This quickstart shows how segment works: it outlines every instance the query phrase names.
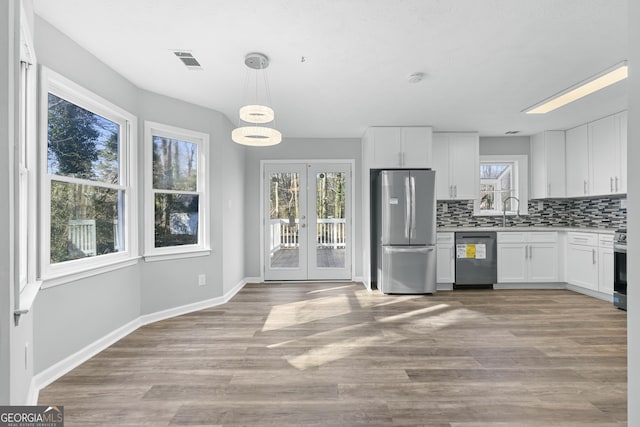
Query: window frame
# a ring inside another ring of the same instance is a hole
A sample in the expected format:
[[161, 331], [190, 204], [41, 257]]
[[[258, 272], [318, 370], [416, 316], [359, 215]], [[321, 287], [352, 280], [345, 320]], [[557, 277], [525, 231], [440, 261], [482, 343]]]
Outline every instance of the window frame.
[[17, 79], [17, 143], [14, 155], [15, 166], [14, 171], [14, 210], [15, 232], [13, 244], [15, 251], [14, 264], [15, 268], [14, 295], [14, 312], [19, 315], [29, 311], [42, 285], [37, 276], [38, 267], [37, 248], [37, 218], [38, 206], [37, 193], [38, 187], [37, 174], [38, 162], [37, 127], [38, 99], [37, 92], [38, 86], [37, 61], [32, 34], [23, 4], [20, 8], [19, 59]]
[[[136, 175], [133, 168], [137, 164], [136, 143], [137, 117], [67, 78], [41, 65], [40, 70], [40, 146], [41, 198], [41, 247], [40, 260], [43, 288], [60, 284], [135, 264], [139, 258], [137, 238], [137, 212]], [[50, 256], [51, 236], [50, 232], [51, 222], [51, 181], [85, 184], [95, 187], [124, 190], [122, 220], [124, 224], [123, 231], [124, 247], [123, 251], [55, 263], [51, 263]], [[48, 173], [48, 97], [49, 93], [120, 125], [119, 166], [119, 184], [111, 184], [78, 178], [52, 174]]]
[[[169, 259], [205, 256], [211, 254], [210, 235], [209, 180], [209, 149], [210, 139], [209, 134], [152, 121], [145, 121], [144, 134], [145, 174], [145, 248], [144, 255], [145, 261], [157, 261]], [[153, 184], [153, 136], [163, 137], [196, 144], [198, 148], [197, 163], [197, 187], [195, 192], [177, 190], [176, 193], [194, 193], [198, 195], [198, 243], [194, 244], [162, 247], [155, 247], [155, 194], [167, 192], [167, 189], [154, 189]]]
[[[510, 163], [514, 165], [512, 170], [514, 185], [517, 189], [517, 196], [519, 200], [518, 207], [518, 212], [508, 210], [505, 214], [510, 216], [517, 215], [528, 215], [528, 155], [479, 155], [479, 164], [486, 163]], [[480, 208], [480, 200], [479, 198], [474, 200], [474, 216], [502, 216], [504, 212], [490, 211], [482, 211]], [[478, 179], [479, 186], [482, 185], [480, 176]]]

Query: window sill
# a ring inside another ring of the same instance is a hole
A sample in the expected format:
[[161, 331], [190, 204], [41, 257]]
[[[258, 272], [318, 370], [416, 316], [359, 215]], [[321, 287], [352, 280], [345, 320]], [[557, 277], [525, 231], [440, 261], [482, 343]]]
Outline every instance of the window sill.
[[153, 262], [170, 260], [187, 258], [202, 257], [211, 255], [212, 251], [211, 249], [197, 249], [199, 250], [194, 250], [182, 252], [178, 252], [157, 254], [153, 254], [145, 255], [144, 258], [145, 262]]
[[135, 265], [141, 257], [133, 257], [113, 262], [109, 264], [87, 268], [83, 270], [79, 271], [64, 273], [57, 275], [53, 275], [43, 278], [42, 283], [42, 289], [46, 289], [52, 287], [61, 285], [86, 278]]
[[42, 286], [42, 282], [37, 281], [35, 282], [29, 283], [24, 287], [20, 293], [19, 298], [19, 302], [18, 307], [15, 309], [14, 313], [20, 315], [28, 313], [31, 309], [38, 293]]

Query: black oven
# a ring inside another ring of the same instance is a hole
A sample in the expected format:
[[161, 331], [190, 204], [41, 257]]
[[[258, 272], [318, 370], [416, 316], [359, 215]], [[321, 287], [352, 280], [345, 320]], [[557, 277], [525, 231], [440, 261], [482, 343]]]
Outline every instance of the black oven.
[[627, 310], [627, 259], [626, 230], [618, 230], [615, 235], [614, 242], [614, 291], [613, 302], [614, 306], [624, 310]]

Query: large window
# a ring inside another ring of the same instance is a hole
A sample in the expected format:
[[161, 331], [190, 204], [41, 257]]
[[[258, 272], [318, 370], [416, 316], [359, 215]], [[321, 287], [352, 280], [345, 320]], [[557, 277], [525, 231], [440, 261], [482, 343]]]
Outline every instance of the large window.
[[197, 254], [202, 251], [209, 251], [208, 234], [208, 204], [206, 188], [208, 135], [157, 123], [146, 122], [145, 135], [147, 154], [147, 211], [146, 246], [145, 255]]
[[134, 152], [130, 150], [133, 116], [49, 70], [46, 70], [46, 99], [41, 100], [46, 106], [46, 160], [43, 191], [43, 206], [47, 207], [43, 229], [45, 245], [43, 256], [46, 276], [63, 275], [127, 260], [136, 255], [134, 225], [131, 219], [135, 205], [129, 167], [133, 160]]
[[519, 213], [526, 214], [527, 210], [527, 156], [521, 155], [517, 156], [480, 156], [480, 198], [475, 204], [475, 213], [479, 215], [500, 215], [507, 214], [511, 215]]

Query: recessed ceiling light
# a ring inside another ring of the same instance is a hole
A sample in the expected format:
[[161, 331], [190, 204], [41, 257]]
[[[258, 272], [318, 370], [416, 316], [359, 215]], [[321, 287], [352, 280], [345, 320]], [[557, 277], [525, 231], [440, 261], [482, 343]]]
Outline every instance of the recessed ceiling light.
[[522, 111], [528, 114], [543, 114], [547, 113], [606, 87], [622, 80], [628, 77], [628, 69], [627, 62], [624, 61], [592, 77], [569, 88]]

